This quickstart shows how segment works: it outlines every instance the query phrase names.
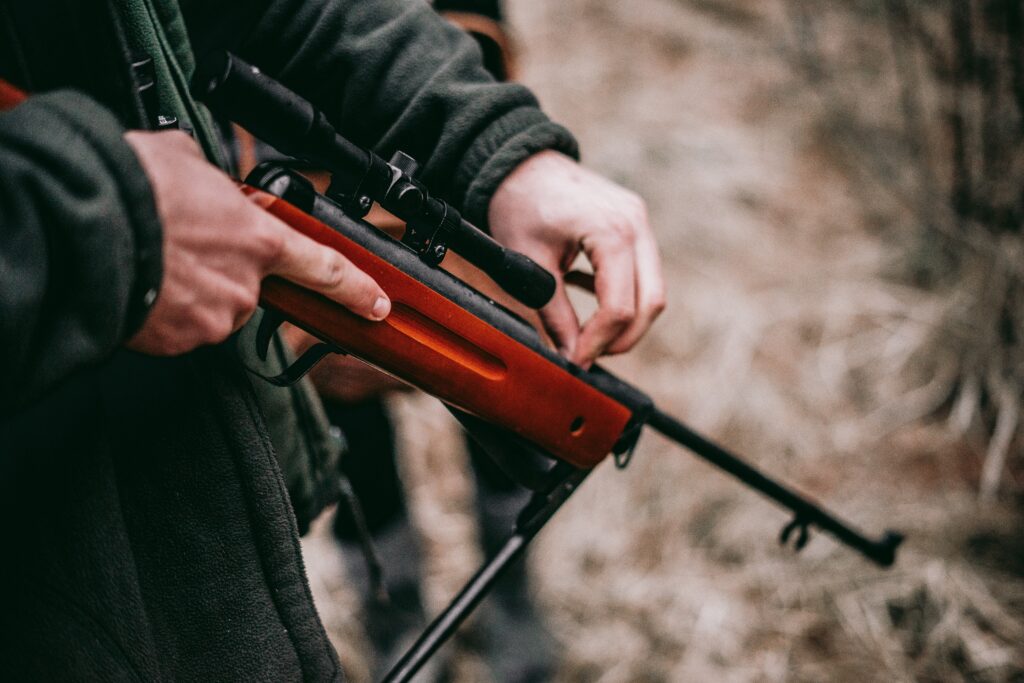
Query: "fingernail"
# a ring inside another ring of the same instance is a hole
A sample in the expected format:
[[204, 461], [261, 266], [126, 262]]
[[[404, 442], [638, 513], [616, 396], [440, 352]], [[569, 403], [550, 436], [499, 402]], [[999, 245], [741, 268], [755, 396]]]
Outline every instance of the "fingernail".
[[372, 308], [372, 317], [377, 320], [383, 320], [389, 313], [391, 308], [391, 304], [388, 298], [382, 296], [377, 298]]

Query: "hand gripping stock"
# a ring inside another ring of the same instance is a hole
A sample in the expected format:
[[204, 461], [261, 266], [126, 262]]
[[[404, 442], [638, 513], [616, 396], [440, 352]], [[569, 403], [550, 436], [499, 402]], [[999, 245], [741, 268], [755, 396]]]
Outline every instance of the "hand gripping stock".
[[[321, 349], [311, 355], [319, 358], [327, 351], [347, 352], [445, 401], [474, 432], [490, 431], [490, 448], [500, 450], [505, 443], [513, 457], [538, 451], [561, 460], [531, 487], [534, 493], [505, 544], [474, 576], [384, 679], [390, 683], [408, 682], [472, 611], [504, 570], [521, 556], [527, 544], [600, 462], [610, 453], [624, 466], [645, 424], [794, 513], [793, 519], [783, 528], [780, 540], [801, 548], [807, 543], [809, 526], [819, 527], [880, 566], [891, 566], [903, 536], [890, 530], [874, 540], [655, 407], [644, 393], [598, 368], [583, 370], [550, 350], [527, 322], [436, 266], [443, 254], [427, 254], [449, 214], [437, 205], [415, 214], [409, 228], [429, 229], [398, 242], [359, 219], [363, 195], [321, 196], [303, 177], [284, 167], [268, 165], [257, 168], [241, 188], [256, 204], [301, 233], [339, 252], [376, 280], [393, 302], [390, 315], [381, 322], [367, 321], [327, 298], [278, 277], [269, 277], [262, 283], [261, 302], [268, 310], [256, 342], [266, 346], [273, 330], [285, 319], [321, 339]], [[498, 278], [504, 288], [540, 306], [549, 288], [531, 260], [517, 261]], [[503, 250], [482, 233], [462, 230], [465, 250], [495, 273], [493, 256], [502, 258]], [[0, 80], [0, 111], [17, 105], [25, 94]], [[390, 177], [427, 192], [398, 165], [386, 164]], [[259, 119], [273, 140], [273, 118]], [[259, 74], [249, 85], [267, 87], [267, 78]], [[453, 233], [440, 246], [460, 240]], [[516, 284], [521, 277], [531, 281], [525, 288]], [[385, 192], [386, 201], [401, 197]], [[297, 118], [308, 123], [307, 110]], [[299, 360], [303, 371], [312, 366]], [[265, 101], [257, 92], [254, 102]], [[291, 94], [283, 100], [294, 105]]]
[[455, 408], [509, 431], [550, 455], [582, 468], [592, 468], [611, 452], [623, 455], [632, 447], [651, 406], [648, 397], [601, 371], [587, 372], [571, 364], [548, 348], [531, 326], [447, 272], [424, 263], [413, 250], [362, 221], [350, 217], [333, 201], [315, 193], [306, 179], [281, 166], [259, 167], [247, 180], [250, 186], [266, 191], [253, 197], [264, 209], [312, 239], [338, 251], [377, 281], [393, 303], [388, 318], [378, 323], [358, 317], [336, 303], [279, 278], [267, 278], [261, 291], [261, 302], [320, 339], [441, 399]]

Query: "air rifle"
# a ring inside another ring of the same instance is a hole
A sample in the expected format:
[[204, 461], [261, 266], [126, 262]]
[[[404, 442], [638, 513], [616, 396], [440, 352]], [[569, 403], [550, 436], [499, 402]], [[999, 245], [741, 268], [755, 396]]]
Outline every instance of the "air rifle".
[[[263, 164], [251, 173], [242, 188], [258, 205], [303, 234], [338, 251], [377, 281], [392, 301], [392, 312], [381, 322], [367, 321], [323, 296], [275, 276], [262, 282], [261, 302], [266, 311], [256, 335], [257, 353], [265, 356], [275, 330], [287, 320], [321, 340], [279, 376], [267, 379], [281, 385], [295, 381], [328, 353], [348, 353], [444, 401], [470, 433], [505, 472], [534, 492], [504, 546], [481, 568], [385, 678], [388, 682], [408, 681], [471, 613], [506, 567], [521, 556], [532, 539], [598, 464], [611, 454], [618, 466], [625, 467], [644, 427], [650, 427], [789, 510], [793, 515], [779, 536], [799, 550], [808, 542], [810, 526], [818, 527], [882, 567], [891, 566], [903, 536], [893, 531], [871, 538], [657, 408], [646, 394], [597, 366], [581, 369], [553, 351], [528, 322], [437, 266], [451, 249], [474, 264], [517, 300], [536, 309], [546, 304], [554, 290], [554, 277], [526, 257], [501, 247], [418, 181], [415, 161], [398, 152], [389, 162], [341, 137], [320, 110], [253, 66], [225, 53], [203, 62], [194, 81], [195, 94], [219, 116], [234, 121], [288, 155], [330, 172], [333, 180], [325, 195], [317, 193], [307, 179], [285, 165]], [[375, 201], [408, 224], [402, 240], [398, 242], [361, 219]], [[19, 99], [0, 86], [0, 110]]]
[[[399, 151], [389, 162], [341, 137], [322, 112], [275, 80], [235, 57], [225, 53], [205, 62], [195, 80], [195, 94], [219, 116], [233, 120], [288, 155], [333, 173], [327, 196], [318, 194], [304, 177], [281, 165], [261, 165], [247, 178], [247, 186], [260, 190], [255, 199], [268, 211], [306, 235], [340, 252], [376, 280], [392, 300], [392, 313], [382, 322], [368, 322], [324, 297], [276, 277], [263, 282], [261, 302], [271, 311], [258, 338], [263, 349], [273, 328], [286, 319], [323, 342], [280, 380], [291, 380], [327, 351], [346, 352], [443, 400], [504, 470], [535, 492], [505, 546], [488, 561], [389, 674], [386, 681], [408, 681], [480, 601], [504, 568], [520, 556], [532, 538], [596, 466], [610, 454], [624, 467], [644, 426], [649, 426], [793, 512], [779, 539], [800, 549], [807, 543], [809, 527], [818, 527], [882, 567], [891, 565], [903, 536], [890, 530], [874, 540], [657, 408], [646, 394], [596, 366], [586, 371], [552, 351], [530, 324], [437, 266], [450, 248], [468, 260], [524, 305], [541, 308], [554, 292], [554, 278], [526, 257], [501, 248], [415, 179], [416, 162]], [[408, 224], [402, 240], [398, 242], [360, 219], [375, 201]]]

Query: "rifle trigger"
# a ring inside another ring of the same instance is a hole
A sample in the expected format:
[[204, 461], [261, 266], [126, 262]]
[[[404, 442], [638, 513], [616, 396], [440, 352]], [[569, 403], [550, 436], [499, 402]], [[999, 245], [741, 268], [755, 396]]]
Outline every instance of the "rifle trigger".
[[798, 552], [804, 548], [809, 540], [809, 533], [808, 522], [801, 517], [797, 516], [783, 528], [780, 534], [779, 541], [782, 546], [787, 544], [794, 531], [797, 531], [797, 536], [794, 545], [794, 549]]
[[259, 323], [255, 337], [256, 353], [261, 361], [266, 361], [268, 354], [270, 345], [276, 332], [285, 321], [284, 316], [279, 312], [273, 309], [268, 308], [264, 312], [262, 317]]

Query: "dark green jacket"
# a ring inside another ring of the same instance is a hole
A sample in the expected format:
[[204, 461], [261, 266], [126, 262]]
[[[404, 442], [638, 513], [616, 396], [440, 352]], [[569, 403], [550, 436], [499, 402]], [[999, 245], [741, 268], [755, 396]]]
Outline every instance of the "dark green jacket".
[[[125, 91], [134, 37], [125, 35], [124, 12], [145, 11], [180, 45], [188, 35], [197, 53], [228, 46], [324, 107], [348, 135], [386, 154], [399, 147], [427, 161], [425, 179], [481, 222], [492, 190], [519, 160], [544, 147], [573, 152], [572, 137], [543, 117], [529, 93], [520, 87], [493, 84], [481, 70], [474, 44], [436, 19], [426, 5], [410, 0], [265, 0], [227, 4], [204, 0], [183, 1], [184, 25], [173, 2], [118, 0], [112, 13], [100, 0], [0, 0], [0, 75], [40, 94], [0, 119], [0, 533], [4, 548], [0, 568], [0, 670], [5, 680], [334, 680], [342, 675], [311, 601], [302, 565], [294, 516], [248, 376], [229, 346], [207, 348], [175, 359], [154, 359], [119, 348], [145, 317], [147, 294], [160, 279], [160, 228], [146, 176], [120, 135], [138, 113]], [[182, 79], [191, 67], [186, 55], [178, 55]]]

